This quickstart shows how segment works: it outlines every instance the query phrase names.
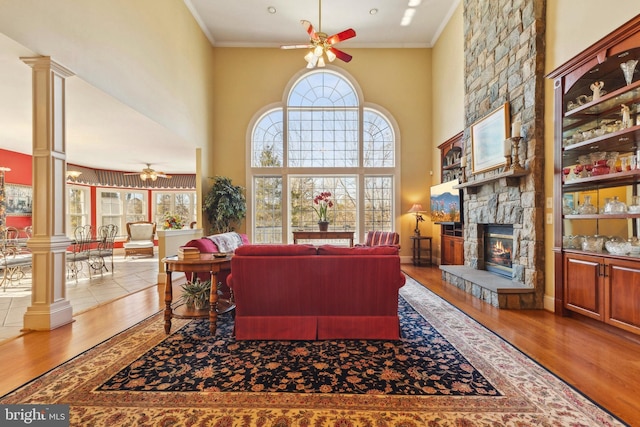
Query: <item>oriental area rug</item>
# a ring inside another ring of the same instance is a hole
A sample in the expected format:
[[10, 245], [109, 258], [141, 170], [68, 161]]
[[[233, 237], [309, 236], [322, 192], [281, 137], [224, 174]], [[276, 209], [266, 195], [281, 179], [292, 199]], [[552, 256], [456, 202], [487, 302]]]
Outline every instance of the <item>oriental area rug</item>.
[[216, 336], [210, 337], [207, 320], [174, 320], [171, 335], [164, 334], [162, 315], [156, 315], [88, 351], [0, 399], [0, 404], [70, 404], [70, 425], [147, 426], [396, 426], [618, 426], [622, 423], [500, 338], [407, 276], [407, 283], [400, 291], [399, 309], [401, 321], [402, 339], [398, 341], [360, 340], [296, 341], [236, 341], [233, 337], [233, 317], [228, 314], [220, 316]]

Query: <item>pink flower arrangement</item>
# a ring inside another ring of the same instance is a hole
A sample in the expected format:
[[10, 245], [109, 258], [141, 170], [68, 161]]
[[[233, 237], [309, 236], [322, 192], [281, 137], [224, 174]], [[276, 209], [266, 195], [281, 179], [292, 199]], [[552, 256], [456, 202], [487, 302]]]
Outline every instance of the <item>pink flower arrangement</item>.
[[314, 198], [313, 203], [318, 206], [316, 209], [315, 205], [313, 208], [318, 215], [320, 222], [328, 222], [327, 215], [327, 209], [333, 207], [333, 203], [331, 199], [331, 192], [327, 192], [323, 192], [318, 195]]

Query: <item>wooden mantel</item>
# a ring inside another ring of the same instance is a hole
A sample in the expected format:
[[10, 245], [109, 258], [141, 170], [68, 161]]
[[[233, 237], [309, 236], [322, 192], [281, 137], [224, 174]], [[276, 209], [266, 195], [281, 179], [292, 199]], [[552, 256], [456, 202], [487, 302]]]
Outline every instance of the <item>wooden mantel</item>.
[[455, 185], [454, 188], [459, 189], [464, 189], [466, 188], [469, 193], [476, 193], [478, 188], [484, 185], [492, 183], [500, 180], [504, 180], [504, 185], [512, 187], [520, 185], [520, 177], [528, 175], [529, 171], [525, 169], [516, 170], [511, 168], [510, 170], [483, 178], [475, 179]]

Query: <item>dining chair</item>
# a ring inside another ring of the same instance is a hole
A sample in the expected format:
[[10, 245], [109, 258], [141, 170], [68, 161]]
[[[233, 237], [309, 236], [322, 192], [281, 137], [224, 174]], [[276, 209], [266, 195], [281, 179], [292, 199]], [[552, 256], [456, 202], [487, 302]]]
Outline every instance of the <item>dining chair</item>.
[[94, 255], [100, 258], [101, 265], [99, 267], [102, 274], [102, 269], [109, 271], [105, 262], [105, 258], [110, 258], [111, 270], [112, 275], [114, 271], [113, 252], [115, 239], [118, 233], [118, 226], [112, 224], [100, 226], [98, 229], [97, 237], [97, 246]]
[[67, 260], [68, 276], [75, 278], [77, 284], [79, 272], [82, 270], [82, 264], [84, 261], [87, 265], [89, 278], [91, 279], [91, 255], [92, 233], [93, 229], [91, 225], [83, 225], [75, 228], [74, 233], [74, 240], [71, 246], [71, 250], [66, 252]]

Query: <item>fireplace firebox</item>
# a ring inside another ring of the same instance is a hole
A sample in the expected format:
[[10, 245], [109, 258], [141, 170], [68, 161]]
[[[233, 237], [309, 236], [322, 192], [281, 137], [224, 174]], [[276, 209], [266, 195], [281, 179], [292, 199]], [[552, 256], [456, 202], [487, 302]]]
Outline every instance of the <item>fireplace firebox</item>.
[[501, 225], [489, 224], [485, 226], [484, 239], [484, 262], [486, 270], [506, 277], [512, 279], [512, 263], [513, 241], [513, 225]]

